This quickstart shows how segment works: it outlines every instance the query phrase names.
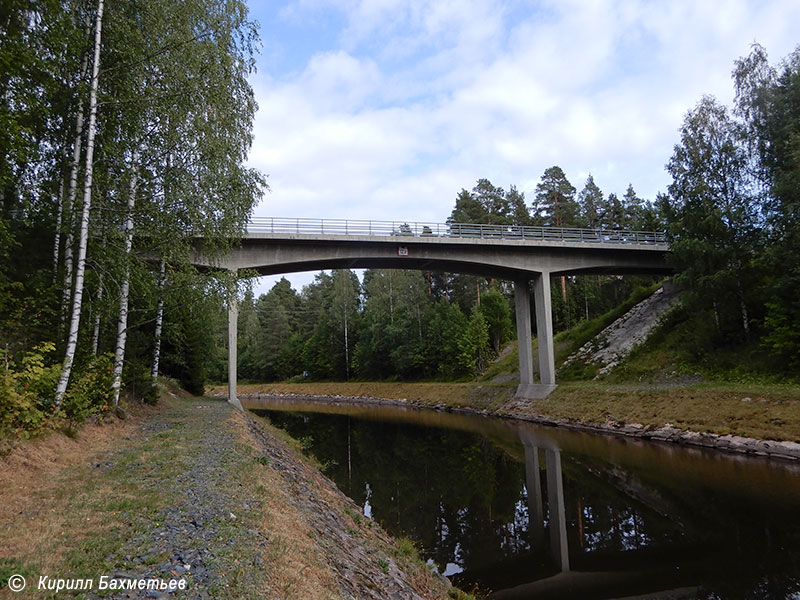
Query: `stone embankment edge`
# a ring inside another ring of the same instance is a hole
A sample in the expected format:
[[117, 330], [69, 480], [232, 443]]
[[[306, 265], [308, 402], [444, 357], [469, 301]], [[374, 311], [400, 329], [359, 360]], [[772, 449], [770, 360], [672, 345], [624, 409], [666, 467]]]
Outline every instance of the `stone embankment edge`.
[[739, 436], [696, 432], [677, 428], [670, 424], [659, 427], [611, 422], [605, 424], [580, 422], [568, 419], [557, 419], [537, 414], [501, 411], [493, 411], [468, 407], [454, 407], [441, 403], [432, 405], [403, 399], [393, 399], [362, 396], [293, 394], [289, 393], [273, 394], [240, 394], [239, 399], [254, 398], [300, 400], [337, 405], [370, 406], [394, 406], [454, 413], [494, 417], [587, 432], [617, 435], [644, 440], [708, 449], [737, 454], [792, 461], [800, 461], [800, 443], [789, 441], [763, 440]]

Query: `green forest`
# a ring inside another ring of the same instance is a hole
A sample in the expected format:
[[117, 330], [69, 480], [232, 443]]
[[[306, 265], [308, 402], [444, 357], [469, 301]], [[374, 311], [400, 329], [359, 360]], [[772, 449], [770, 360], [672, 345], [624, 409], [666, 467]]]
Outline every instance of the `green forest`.
[[[381, 270], [324, 272], [299, 292], [284, 280], [256, 299], [244, 274], [199, 271], [188, 260], [202, 239], [204, 254], [224, 253], [244, 232], [251, 213], [268, 188], [265, 175], [246, 166], [257, 105], [247, 77], [253, 72], [259, 33], [241, 0], [138, 1], [8, 0], [0, 10], [0, 274], [0, 436], [24, 436], [116, 408], [122, 391], [153, 403], [158, 374], [173, 377], [194, 394], [225, 377], [226, 304], [233, 294], [239, 294], [239, 375], [248, 380], [442, 380], [469, 379], [481, 373], [515, 337], [510, 283], [451, 273]], [[793, 377], [800, 365], [800, 50], [773, 64], [762, 47], [756, 46], [733, 66], [734, 106], [704, 96], [687, 112], [671, 157], [664, 157], [673, 183], [654, 199], [640, 199], [633, 187], [605, 194], [590, 175], [578, 190], [559, 166], [546, 168], [532, 192], [500, 188], [484, 178], [457, 193], [448, 222], [667, 231], [683, 302], [661, 338], [676, 348], [675, 360], [713, 367], [718, 359], [777, 377]], [[564, 331], [613, 310], [634, 292], [655, 283], [653, 278], [585, 276], [553, 279], [554, 329]]]

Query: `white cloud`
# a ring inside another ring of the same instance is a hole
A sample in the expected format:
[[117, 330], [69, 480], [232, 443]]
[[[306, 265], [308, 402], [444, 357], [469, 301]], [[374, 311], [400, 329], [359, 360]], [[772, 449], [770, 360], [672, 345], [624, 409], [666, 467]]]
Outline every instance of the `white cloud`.
[[642, 196], [652, 197], [668, 183], [663, 167], [671, 153], [683, 115], [707, 92], [728, 103], [732, 97], [730, 74], [735, 59], [747, 53], [753, 40], [765, 44], [774, 60], [789, 53], [798, 40], [791, 26], [800, 21], [800, 5], [796, 0], [759, 2], [740, 0], [719, 2], [628, 0], [519, 2], [435, 0], [301, 0], [287, 4], [277, 15], [299, 32], [306, 24], [337, 26], [319, 47], [304, 37], [303, 48], [292, 48], [288, 34], [280, 54], [305, 53], [304, 68], [279, 72], [275, 66], [252, 80], [259, 105], [251, 163], [270, 175], [271, 191], [257, 211], [261, 215], [442, 221], [450, 214], [457, 192], [484, 176], [504, 187], [514, 184], [530, 194], [545, 168], [558, 163], [579, 189], [590, 171], [603, 191], [622, 194], [630, 181]]

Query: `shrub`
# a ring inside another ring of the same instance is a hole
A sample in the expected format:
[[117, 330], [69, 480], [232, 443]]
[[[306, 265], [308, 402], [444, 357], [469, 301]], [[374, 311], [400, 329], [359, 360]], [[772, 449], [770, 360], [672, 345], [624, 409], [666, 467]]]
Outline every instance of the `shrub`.
[[14, 369], [5, 351], [0, 351], [0, 357], [5, 365], [0, 374], [0, 396], [4, 401], [0, 406], [0, 438], [13, 433], [24, 438], [48, 426], [54, 408], [53, 399], [60, 368], [58, 364], [46, 366], [45, 357], [54, 350], [54, 343], [44, 342], [23, 356], [19, 370]]
[[62, 414], [73, 424], [80, 423], [86, 420], [89, 416], [103, 412], [108, 411], [113, 401], [113, 354], [107, 353], [92, 358], [84, 367], [74, 374], [73, 380], [64, 397], [61, 407]]
[[149, 364], [144, 361], [135, 359], [126, 362], [124, 374], [124, 384], [126, 390], [146, 404], [153, 405], [157, 404], [158, 398], [158, 388], [152, 377]]

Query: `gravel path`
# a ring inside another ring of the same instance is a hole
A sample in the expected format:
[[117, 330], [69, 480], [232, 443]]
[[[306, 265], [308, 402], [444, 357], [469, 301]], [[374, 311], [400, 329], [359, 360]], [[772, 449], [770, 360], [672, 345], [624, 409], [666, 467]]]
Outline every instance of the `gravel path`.
[[[146, 443], [151, 436], [167, 432], [180, 437], [181, 431], [189, 428], [200, 437], [191, 442], [202, 451], [187, 453], [190, 465], [166, 485], [160, 477], [154, 476], [141, 481], [142, 488], [163, 488], [173, 495], [170, 504], [157, 515], [155, 525], [148, 533], [129, 538], [118, 555], [106, 557], [107, 562], [126, 565], [112, 574], [115, 579], [159, 578], [165, 580], [186, 578], [188, 591], [180, 593], [181, 597], [201, 600], [220, 596], [227, 586], [226, 574], [230, 558], [240, 546], [251, 547], [254, 539], [262, 546], [267, 545], [264, 536], [257, 530], [243, 530], [231, 526], [242, 513], [260, 504], [256, 497], [247, 496], [241, 487], [234, 495], [230, 489], [229, 471], [233, 468], [238, 455], [233, 451], [235, 437], [230, 428], [220, 426], [230, 414], [224, 403], [210, 402], [193, 406], [194, 415], [183, 407], [159, 413], [141, 428], [139, 441]], [[104, 598], [171, 598], [176, 594], [152, 590], [137, 590], [112, 593]], [[124, 455], [118, 453], [97, 467], [109, 469]], [[259, 557], [249, 559], [254, 569], [244, 570], [252, 574], [264, 564]], [[213, 426], [199, 426], [198, 417], [204, 421]]]
[[[131, 468], [143, 494], [150, 490], [169, 495], [168, 501], [150, 515], [122, 513], [121, 518], [147, 521], [112, 554], [105, 557], [106, 564], [116, 565], [110, 574], [115, 580], [132, 581], [150, 579], [186, 581], [186, 591], [118, 590], [104, 594], [95, 588], [87, 598], [238, 598], [244, 589], [249, 597], [285, 597], [270, 586], [270, 565], [264, 563], [281, 532], [262, 531], [256, 523], [265, 501], [251, 485], [244, 485], [236, 474], [246, 469], [270, 468], [280, 475], [282, 490], [290, 490], [288, 504], [301, 515], [302, 522], [314, 542], [314, 553], [323, 557], [324, 567], [335, 575], [336, 596], [343, 599], [416, 599], [446, 597], [449, 584], [434, 577], [422, 567], [410, 567], [408, 561], [394, 554], [394, 542], [372, 523], [357, 526], [351, 517], [361, 510], [316, 469], [299, 459], [295, 451], [249, 414], [237, 414], [226, 402], [183, 400], [153, 416], [123, 441], [123, 447], [94, 466], [109, 473]], [[160, 467], [141, 458], [131, 461], [131, 452], [142, 453], [159, 446], [172, 449], [180, 468], [175, 471], [175, 464]], [[248, 454], [249, 446], [257, 449], [256, 456]]]

